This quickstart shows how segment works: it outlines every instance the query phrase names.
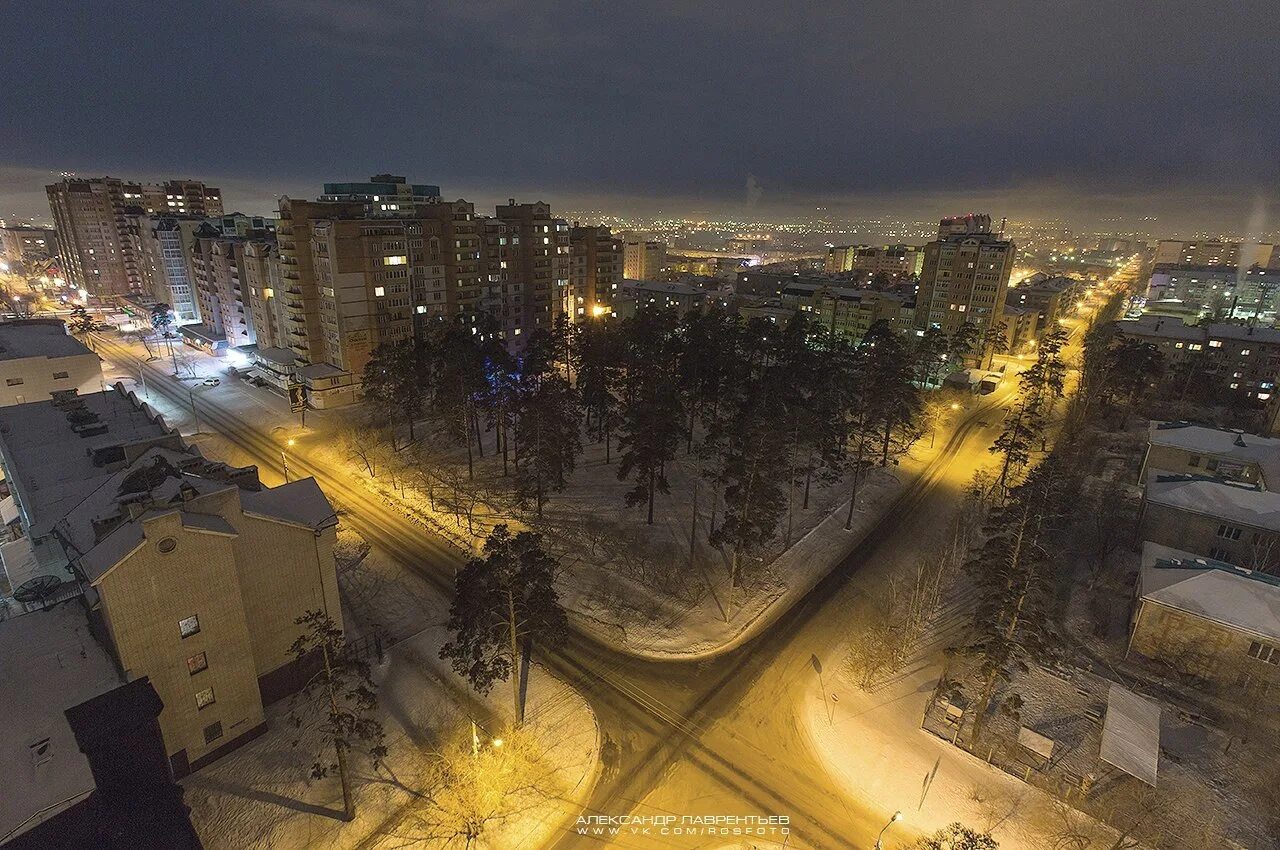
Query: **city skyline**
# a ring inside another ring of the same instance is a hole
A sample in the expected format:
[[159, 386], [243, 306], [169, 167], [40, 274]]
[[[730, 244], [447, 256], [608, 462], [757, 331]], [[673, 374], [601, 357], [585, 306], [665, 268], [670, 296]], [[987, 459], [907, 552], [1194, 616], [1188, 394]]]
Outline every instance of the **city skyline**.
[[[1223, 230], [1245, 229], [1252, 206], [1273, 197], [1280, 167], [1269, 153], [1280, 145], [1280, 120], [1251, 106], [1249, 94], [1280, 74], [1268, 42], [1266, 7], [1256, 3], [1216, 10], [1211, 27], [1194, 3], [1165, 8], [1158, 27], [1143, 11], [1081, 3], [1030, 12], [1004, 4], [967, 18], [872, 3], [854, 10], [802, 9], [778, 25], [763, 4], [731, 14], [714, 7], [654, 4], [623, 11], [437, 7], [427, 16], [408, 6], [277, 2], [177, 17], [142, 5], [68, 18], [39, 3], [23, 4], [4, 63], [10, 107], [0, 119], [0, 215], [21, 218], [40, 214], [39, 184], [60, 170], [133, 179], [177, 173], [219, 185], [249, 214], [267, 212], [276, 196], [309, 197], [320, 182], [388, 170], [441, 184], [446, 196], [488, 204], [513, 195], [573, 209], [604, 205], [620, 215], [651, 212], [779, 215], [814, 206], [927, 217], [982, 208], [1025, 219], [1051, 208], [1089, 228], [1103, 218], [1155, 216], [1179, 233], [1194, 221]], [[137, 51], [75, 49], [90, 37], [148, 46]], [[32, 73], [58, 56], [58, 75]], [[130, 79], [105, 99], [105, 80]]]

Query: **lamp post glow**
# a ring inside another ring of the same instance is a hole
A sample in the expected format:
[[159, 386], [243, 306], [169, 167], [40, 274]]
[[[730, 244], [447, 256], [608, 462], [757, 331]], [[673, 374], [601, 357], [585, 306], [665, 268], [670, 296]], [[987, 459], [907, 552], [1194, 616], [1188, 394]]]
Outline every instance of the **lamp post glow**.
[[903, 813], [897, 810], [881, 830], [877, 838], [874, 846], [876, 850], [882, 850], [883, 846], [882, 840], [885, 833], [893, 824], [903, 819]]
[[[285, 480], [286, 484], [290, 482], [290, 476], [287, 461], [287, 455], [285, 449], [282, 447], [281, 452], [282, 462]], [[295, 438], [289, 438], [287, 441], [287, 446], [290, 447], [294, 446], [295, 442]]]

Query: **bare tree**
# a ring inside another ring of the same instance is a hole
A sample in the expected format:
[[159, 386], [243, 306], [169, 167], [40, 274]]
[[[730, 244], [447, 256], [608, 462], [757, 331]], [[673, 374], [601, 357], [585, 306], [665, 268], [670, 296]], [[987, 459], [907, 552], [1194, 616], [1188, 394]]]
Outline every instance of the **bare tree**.
[[358, 459], [365, 467], [371, 478], [376, 478], [378, 466], [382, 457], [381, 448], [386, 441], [386, 435], [382, 429], [361, 424], [350, 424], [340, 429], [338, 433], [339, 444], [343, 447], [348, 459]]
[[470, 849], [522, 815], [548, 803], [561, 791], [556, 780], [557, 765], [548, 758], [537, 740], [522, 730], [513, 731], [503, 738], [494, 739], [476, 727], [433, 754], [419, 782], [418, 801], [407, 818], [394, 831], [394, 835], [406, 842], [403, 846]]

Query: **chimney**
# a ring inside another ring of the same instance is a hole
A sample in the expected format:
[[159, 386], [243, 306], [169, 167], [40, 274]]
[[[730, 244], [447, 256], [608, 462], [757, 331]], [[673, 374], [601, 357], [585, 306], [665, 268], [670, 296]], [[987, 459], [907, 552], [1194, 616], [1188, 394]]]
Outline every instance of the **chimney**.
[[131, 848], [173, 848], [177, 850], [198, 850], [203, 846], [189, 820], [189, 811], [182, 801], [183, 789], [174, 782], [158, 720], [164, 704], [145, 676], [64, 711], [78, 747], [88, 760], [96, 787], [88, 802], [94, 817], [95, 841], [90, 845], [108, 850]]

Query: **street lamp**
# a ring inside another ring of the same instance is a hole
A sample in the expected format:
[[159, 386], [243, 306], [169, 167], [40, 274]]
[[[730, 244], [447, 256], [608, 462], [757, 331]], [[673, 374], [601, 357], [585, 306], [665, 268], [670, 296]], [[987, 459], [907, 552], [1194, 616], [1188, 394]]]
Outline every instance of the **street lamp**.
[[883, 846], [882, 840], [885, 833], [893, 824], [903, 819], [903, 813], [897, 810], [881, 830], [877, 838], [874, 846], [876, 850], [882, 850]]
[[[285, 480], [286, 484], [290, 482], [289, 470], [287, 462], [287, 455], [285, 449], [282, 447], [281, 452], [282, 462]], [[287, 446], [292, 447], [296, 442], [294, 438], [289, 438], [287, 441]]]

